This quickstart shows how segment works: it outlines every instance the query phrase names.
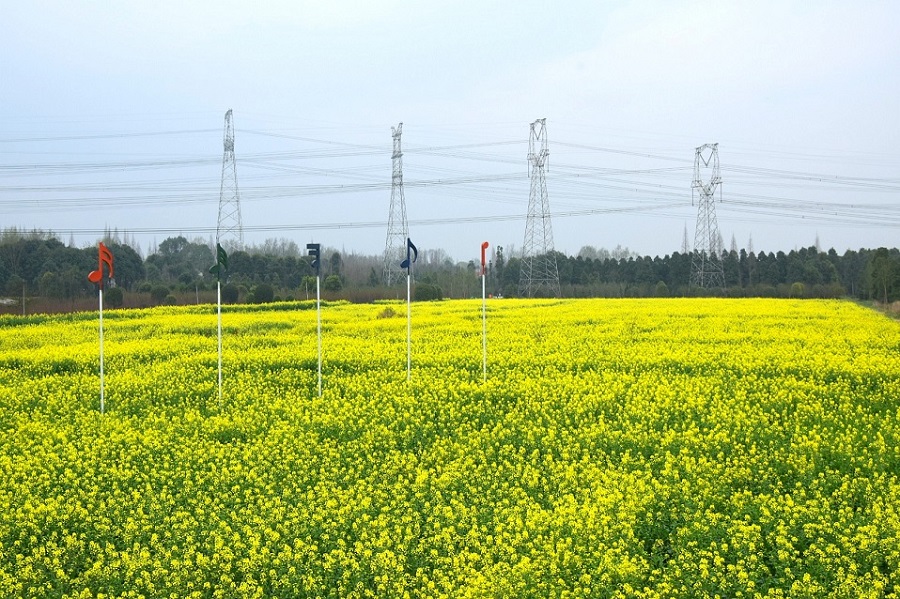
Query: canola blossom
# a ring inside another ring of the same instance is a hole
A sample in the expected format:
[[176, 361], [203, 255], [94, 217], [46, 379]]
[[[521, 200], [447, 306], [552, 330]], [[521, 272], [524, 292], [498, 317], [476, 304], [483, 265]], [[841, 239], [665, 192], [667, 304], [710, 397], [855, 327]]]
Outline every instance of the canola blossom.
[[218, 399], [215, 306], [173, 307], [105, 312], [106, 414], [99, 414], [97, 314], [0, 318], [0, 597], [560, 597], [898, 597], [900, 569], [900, 323], [851, 303], [835, 301], [656, 299], [652, 300], [495, 300], [488, 303], [488, 378], [482, 382], [481, 300], [413, 304], [412, 377], [407, 383], [405, 304], [323, 305], [323, 395], [317, 393], [316, 315], [313, 302], [224, 308], [223, 400]]

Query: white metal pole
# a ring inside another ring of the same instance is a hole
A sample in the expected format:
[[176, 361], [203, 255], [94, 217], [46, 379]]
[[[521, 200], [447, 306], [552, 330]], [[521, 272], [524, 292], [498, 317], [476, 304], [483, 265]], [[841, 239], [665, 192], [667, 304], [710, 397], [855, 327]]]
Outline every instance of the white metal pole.
[[407, 279], [407, 381], [409, 382], [411, 378], [411, 305], [410, 282], [410, 275], [408, 272]]
[[486, 326], [486, 276], [482, 273], [482, 309], [483, 331], [483, 380], [486, 381], [487, 365], [487, 349]]
[[99, 290], [99, 329], [100, 351], [100, 410], [102, 415], [105, 411], [105, 392], [104, 369], [104, 341], [103, 318], [103, 291], [101, 286]]
[[321, 322], [320, 299], [320, 278], [317, 274], [316, 281], [317, 282], [316, 289], [317, 315], [317, 339], [318, 361], [318, 394], [320, 398], [322, 395], [322, 341]]
[[221, 402], [222, 396], [222, 329], [221, 306], [221, 282], [217, 281], [217, 315], [218, 349], [218, 392], [219, 402]]

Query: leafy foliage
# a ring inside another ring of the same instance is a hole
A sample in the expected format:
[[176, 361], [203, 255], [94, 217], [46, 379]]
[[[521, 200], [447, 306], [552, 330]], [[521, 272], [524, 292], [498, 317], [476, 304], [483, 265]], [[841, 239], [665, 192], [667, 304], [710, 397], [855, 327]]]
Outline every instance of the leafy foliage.
[[323, 283], [323, 287], [326, 291], [335, 292], [340, 291], [343, 286], [341, 279], [338, 275], [333, 274], [326, 277]]
[[274, 289], [272, 285], [265, 283], [260, 283], [254, 287], [251, 293], [251, 302], [256, 303], [268, 303], [274, 301], [275, 297]]
[[169, 288], [163, 285], [157, 285], [152, 287], [150, 291], [150, 295], [151, 299], [154, 303], [159, 304], [163, 303], [166, 299], [170, 292]]
[[413, 299], [416, 301], [429, 301], [440, 300], [444, 297], [440, 286], [434, 284], [421, 282], [423, 283], [416, 283], [413, 294]]
[[104, 292], [104, 302], [111, 308], [121, 308], [124, 304], [124, 293], [121, 287], [111, 287]]
[[239, 290], [238, 286], [232, 283], [227, 283], [221, 287], [221, 298], [223, 303], [232, 304], [237, 302], [239, 298]]
[[[786, 252], [729, 251], [721, 254], [726, 286], [725, 290], [700, 290], [689, 287], [691, 254], [676, 253], [661, 257], [640, 256], [620, 247], [611, 251], [586, 246], [574, 257], [555, 252], [563, 295], [569, 297], [659, 297], [666, 289], [669, 296], [718, 295], [737, 297], [796, 297], [794, 284], [802, 284], [804, 298], [836, 298], [846, 296], [890, 302], [900, 299], [900, 251], [893, 249], [846, 251], [843, 255], [810, 247]], [[94, 291], [84, 275], [96, 267], [96, 247], [81, 249], [66, 246], [50, 233], [14, 231], [0, 232], [0, 291], [12, 297], [28, 296], [72, 300], [89, 297]], [[193, 294], [197, 304], [199, 291], [216, 288], [209, 270], [215, 259], [210, 242], [179, 237], [166, 238], [144, 261], [128, 244], [114, 238], [106, 241], [115, 257], [117, 284], [128, 291], [164, 285], [176, 293]], [[299, 256], [295, 243], [279, 239], [245, 251], [229, 253], [229, 280], [248, 290], [259, 284], [270, 284], [278, 295], [296, 297], [315, 287], [306, 279], [314, 274], [307, 256]], [[347, 255], [328, 250], [323, 288], [331, 293], [363, 301], [398, 297], [397, 289], [381, 288], [382, 257]], [[417, 281], [440, 287], [442, 297], [471, 298], [481, 295], [474, 261], [454, 263], [442, 250], [426, 250], [417, 264]], [[488, 269], [487, 292], [495, 296], [514, 297], [518, 291], [521, 260], [498, 246]]]

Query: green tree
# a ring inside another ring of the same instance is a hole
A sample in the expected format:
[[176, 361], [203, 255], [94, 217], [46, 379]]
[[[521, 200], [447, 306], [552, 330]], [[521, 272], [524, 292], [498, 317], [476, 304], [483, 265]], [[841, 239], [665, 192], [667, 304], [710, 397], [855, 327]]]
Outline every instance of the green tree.
[[229, 276], [237, 281], [249, 282], [254, 280], [254, 270], [253, 259], [247, 252], [241, 251], [235, 251], [229, 254]]
[[441, 300], [443, 297], [442, 289], [438, 285], [429, 283], [420, 283], [422, 282], [416, 284], [413, 294], [413, 301], [428, 301]]
[[897, 263], [891, 256], [887, 248], [882, 247], [877, 249], [872, 256], [870, 264], [870, 289], [874, 297], [880, 297], [882, 302], [887, 304], [895, 286], [898, 276], [899, 269]]
[[855, 296], [860, 297], [867, 291], [866, 283], [867, 269], [869, 258], [869, 252], [862, 250], [857, 251], [847, 250], [841, 259], [840, 271], [842, 284], [849, 290], [850, 294]]
[[[154, 266], [159, 274], [162, 281], [169, 282], [189, 280], [189, 284], [206, 277], [210, 277], [208, 271], [215, 261], [212, 250], [205, 242], [199, 241], [191, 242], [182, 236], [168, 238], [161, 243], [156, 253], [147, 258], [147, 269], [150, 273], [150, 265]], [[230, 265], [233, 271], [233, 258], [230, 254]]]
[[341, 279], [338, 275], [332, 274], [325, 278], [323, 285], [324, 289], [331, 292], [336, 292], [341, 290], [343, 286]]
[[317, 281], [317, 276], [307, 275], [302, 278], [301, 282], [301, 286], [307, 299], [311, 297], [315, 298], [316, 289]]
[[724, 255], [722, 264], [725, 282], [725, 287], [741, 287], [742, 283], [740, 267], [739, 254], [735, 251], [729, 251]]
[[39, 282], [39, 290], [41, 294], [46, 297], [62, 297], [62, 287], [59, 280], [59, 276], [55, 272], [47, 271], [41, 275]]
[[115, 286], [117, 287], [111, 287], [105, 290], [104, 295], [104, 301], [110, 308], [121, 308], [124, 304], [124, 292], [121, 287]]
[[506, 262], [502, 270], [502, 274], [499, 278], [500, 287], [499, 292], [507, 296], [515, 296], [517, 293], [521, 267], [521, 259], [517, 257], [511, 257]]
[[156, 285], [151, 289], [150, 293], [151, 301], [156, 304], [162, 304], [166, 299], [170, 292], [169, 288], [163, 285]]
[[495, 252], [495, 258], [492, 269], [492, 281], [495, 294], [503, 294], [503, 281], [505, 272], [506, 262], [504, 250], [504, 246], [497, 246]]
[[[145, 273], [144, 262], [134, 249], [127, 245], [118, 243], [111, 243], [107, 245], [114, 257], [114, 272], [117, 287], [121, 287], [130, 291], [137, 283], [145, 278]], [[93, 249], [93, 255], [96, 259], [96, 249]]]
[[329, 261], [329, 274], [332, 275], [341, 276], [342, 272], [343, 261], [339, 252], [336, 251], [331, 254]]
[[367, 283], [369, 287], [375, 287], [379, 286], [381, 282], [381, 278], [376, 271], [374, 267], [371, 267]]
[[14, 297], [18, 297], [22, 295], [25, 284], [25, 280], [17, 274], [14, 274], [8, 277], [5, 289], [5, 293]]
[[256, 303], [269, 303], [274, 301], [274, 290], [273, 286], [267, 283], [260, 283], [253, 288], [251, 295], [251, 302]]
[[221, 289], [221, 299], [223, 303], [233, 304], [237, 302], [239, 297], [239, 290], [238, 286], [233, 283], [228, 283], [223, 285]]
[[186, 249], [189, 243], [187, 239], [181, 235], [177, 237], [168, 238], [159, 244], [157, 253], [162, 256], [172, 258], [180, 256], [182, 252]]

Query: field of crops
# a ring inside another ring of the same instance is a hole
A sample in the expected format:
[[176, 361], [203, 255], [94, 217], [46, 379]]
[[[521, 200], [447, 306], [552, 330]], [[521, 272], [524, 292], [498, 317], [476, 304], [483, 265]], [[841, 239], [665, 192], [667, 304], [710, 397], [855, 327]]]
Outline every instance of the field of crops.
[[316, 314], [308, 302], [228, 309], [224, 314], [224, 394], [218, 401], [215, 308], [208, 306], [106, 312], [106, 414], [99, 414], [97, 314], [0, 318], [0, 597], [897, 597], [900, 576], [900, 324], [851, 303], [806, 301], [654, 300], [492, 301], [488, 308], [488, 381], [482, 382], [481, 301], [414, 304], [412, 377], [407, 383], [405, 304], [323, 306], [324, 393], [317, 395]]

